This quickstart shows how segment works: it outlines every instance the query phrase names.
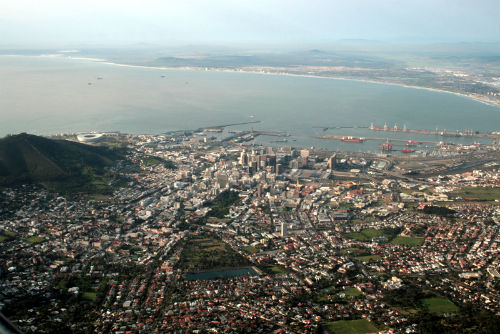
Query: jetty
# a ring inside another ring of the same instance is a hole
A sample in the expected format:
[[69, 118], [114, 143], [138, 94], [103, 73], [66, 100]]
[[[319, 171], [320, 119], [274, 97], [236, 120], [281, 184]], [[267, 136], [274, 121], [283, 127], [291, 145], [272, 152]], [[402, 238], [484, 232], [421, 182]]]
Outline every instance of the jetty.
[[[384, 142], [388, 140], [392, 142], [395, 142], [408, 143], [408, 139], [401, 139], [391, 138], [383, 137], [385, 138], [379, 137], [363, 137], [363, 140], [366, 141], [370, 140], [375, 141], [382, 141]], [[346, 138], [346, 136], [332, 135], [323, 135], [319, 136], [314, 136], [314, 138], [324, 139], [337, 140], [341, 140], [341, 141]], [[427, 144], [438, 144], [441, 142], [435, 141], [433, 141], [419, 140], [419, 142]]]

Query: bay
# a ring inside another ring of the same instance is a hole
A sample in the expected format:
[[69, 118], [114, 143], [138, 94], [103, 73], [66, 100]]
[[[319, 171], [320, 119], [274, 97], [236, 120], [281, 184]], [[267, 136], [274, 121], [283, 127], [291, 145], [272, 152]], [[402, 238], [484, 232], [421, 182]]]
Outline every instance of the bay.
[[[470, 129], [483, 132], [498, 130], [500, 122], [499, 107], [485, 104], [466, 97], [453, 94], [401, 86], [337, 79], [235, 72], [188, 70], [122, 66], [82, 59], [60, 57], [0, 56], [0, 135], [23, 132], [38, 134], [48, 134], [93, 131], [120, 131], [126, 133], [143, 133], [156, 134], [174, 130], [193, 129], [215, 125], [260, 120], [258, 124], [233, 127], [229, 129], [249, 129], [287, 132], [290, 136], [288, 145], [307, 147], [312, 146], [349, 151], [374, 150], [378, 146], [317, 139], [312, 136], [326, 134], [365, 136], [376, 135], [367, 129], [341, 129], [324, 131], [318, 127], [385, 125], [405, 125], [411, 129], [446, 129], [450, 131]], [[258, 137], [255, 142], [274, 145], [275, 137]], [[473, 138], [452, 139], [462, 143], [473, 143]], [[409, 139], [417, 140], [429, 137], [415, 134]]]

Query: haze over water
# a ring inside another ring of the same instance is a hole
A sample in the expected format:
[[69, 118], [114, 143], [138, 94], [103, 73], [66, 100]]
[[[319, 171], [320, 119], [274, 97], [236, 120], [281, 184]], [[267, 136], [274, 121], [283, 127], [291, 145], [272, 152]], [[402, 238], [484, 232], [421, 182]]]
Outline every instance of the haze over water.
[[90, 61], [56, 57], [0, 56], [0, 108], [1, 112], [0, 135], [23, 132], [42, 134], [82, 131], [119, 131], [127, 133], [160, 133], [172, 130], [193, 129], [215, 125], [258, 120], [262, 123], [232, 128], [288, 132], [296, 142], [288, 144], [294, 146], [318, 146], [333, 149], [360, 150], [359, 145], [314, 139], [310, 136], [326, 134], [365, 136], [379, 136], [365, 129], [347, 129], [324, 132], [315, 126], [367, 126], [371, 124], [394, 126], [434, 130], [436, 127], [450, 131], [470, 129], [480, 131], [498, 130], [500, 118], [498, 107], [484, 104], [471, 99], [451, 94], [391, 85], [332, 79], [244, 73], [128, 67]]

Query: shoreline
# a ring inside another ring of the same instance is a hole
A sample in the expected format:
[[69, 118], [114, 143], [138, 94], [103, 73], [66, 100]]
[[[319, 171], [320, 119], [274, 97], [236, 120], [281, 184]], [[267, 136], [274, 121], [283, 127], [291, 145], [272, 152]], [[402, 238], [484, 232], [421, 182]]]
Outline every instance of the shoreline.
[[119, 63], [100, 58], [72, 56], [64, 54], [52, 54], [30, 55], [6, 54], [0, 56], [21, 57], [59, 58], [87, 61], [109, 65], [124, 67], [140, 68], [156, 70], [172, 70], [189, 71], [212, 72], [243, 73], [251, 74], [270, 75], [297, 77], [323, 79], [353, 81], [376, 84], [396, 86], [417, 89], [423, 89], [435, 92], [451, 94], [469, 99], [491, 106], [496, 107], [500, 106], [500, 101], [491, 101], [484, 98], [462, 93], [437, 88], [411, 85], [395, 82], [381, 80], [349, 78], [345, 77], [325, 76], [315, 74], [282, 72], [274, 72], [254, 70], [239, 68], [223, 68], [209, 67], [187, 66], [174, 67], [168, 66], [159, 66], [143, 65]]
[[208, 67], [186, 66], [177, 67], [161, 66], [156, 66], [132, 64], [119, 63], [100, 58], [75, 56], [64, 54], [52, 54], [30, 55], [4, 54], [3, 56], [39, 57], [44, 58], [63, 58], [67, 59], [87, 61], [109, 65], [124, 67], [164, 70], [204, 71], [217, 72], [240, 73], [267, 75], [314, 78], [362, 82], [367, 83], [389, 85], [415, 89], [420, 89], [442, 93], [447, 93], [466, 98], [491, 106], [500, 106], [500, 101], [491, 101], [484, 98], [469, 95], [469, 94], [445, 90], [444, 89], [421, 86], [410, 85], [406, 84], [381, 80], [364, 79], [330, 76], [324, 76], [304, 73], [302, 74], [286, 72], [274, 72], [254, 70], [239, 68], [220, 68]]
[[496, 102], [483, 99], [484, 98], [469, 95], [465, 93], [450, 91], [442, 89], [422, 86], [418, 86], [401, 83], [380, 80], [351, 78], [331, 76], [324, 76], [312, 74], [302, 74], [286, 72], [271, 72], [267, 71], [251, 70], [239, 68], [232, 69], [228, 68], [201, 67], [191, 66], [174, 67], [164, 66], [155, 66], [131, 64], [119, 63], [96, 58], [63, 56], [65, 58], [69, 58], [77, 60], [85, 60], [103, 63], [109, 65], [138, 68], [152, 69], [169, 70], [200, 71], [238, 73], [268, 75], [312, 78], [327, 79], [352, 81], [397, 86], [401, 87], [427, 90], [442, 93], [446, 93], [470, 99], [491, 106], [500, 106], [500, 101]]

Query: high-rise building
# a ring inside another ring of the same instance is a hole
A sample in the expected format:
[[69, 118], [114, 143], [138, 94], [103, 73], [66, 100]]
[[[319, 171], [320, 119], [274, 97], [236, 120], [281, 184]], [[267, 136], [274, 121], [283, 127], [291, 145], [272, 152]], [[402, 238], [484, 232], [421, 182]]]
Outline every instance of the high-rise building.
[[274, 155], [268, 155], [266, 158], [266, 165], [271, 166], [277, 165], [276, 164], [276, 156]]
[[328, 168], [332, 170], [335, 168], [336, 164], [336, 154], [333, 154], [332, 156], [328, 158]]
[[252, 161], [251, 164], [252, 171], [255, 173], [257, 170], [258, 172], [258, 166], [257, 161]]
[[276, 164], [276, 175], [278, 175], [282, 173], [282, 165], [280, 164]]
[[240, 156], [240, 164], [244, 166], [246, 166], [248, 163], [248, 157], [247, 153], [243, 151]]
[[284, 222], [282, 222], [280, 228], [280, 233], [281, 237], [285, 238], [286, 236], [287, 238], [287, 224]]

